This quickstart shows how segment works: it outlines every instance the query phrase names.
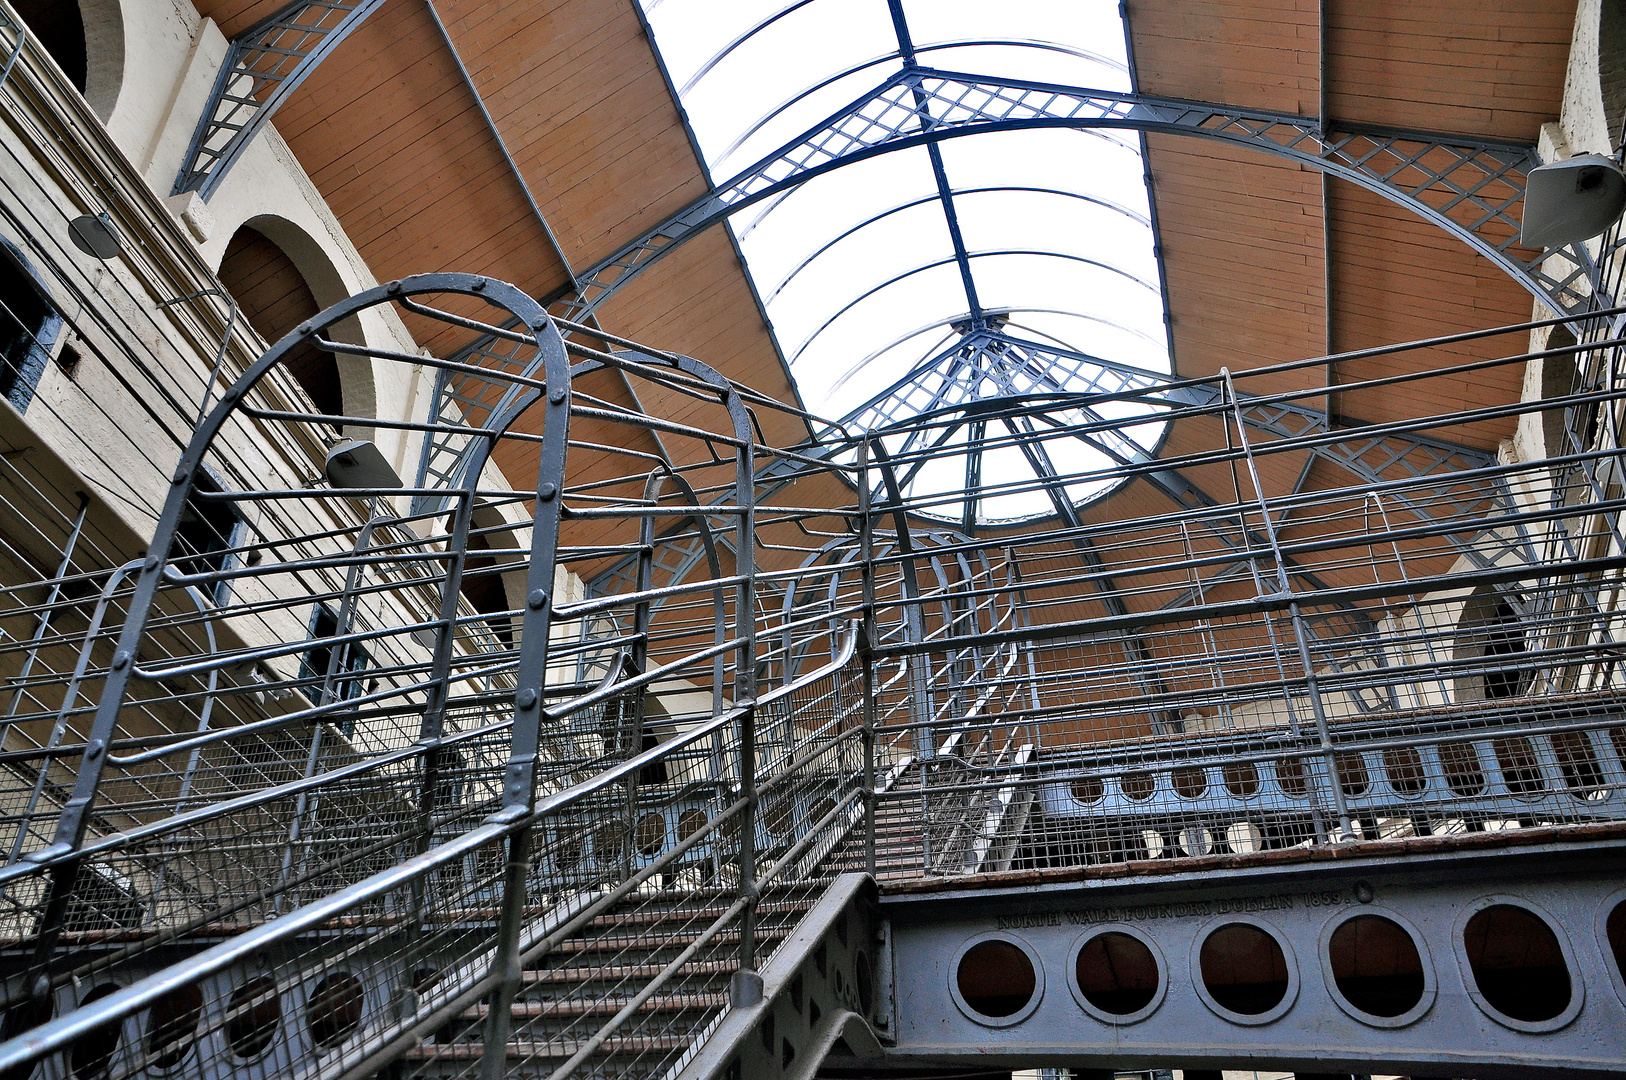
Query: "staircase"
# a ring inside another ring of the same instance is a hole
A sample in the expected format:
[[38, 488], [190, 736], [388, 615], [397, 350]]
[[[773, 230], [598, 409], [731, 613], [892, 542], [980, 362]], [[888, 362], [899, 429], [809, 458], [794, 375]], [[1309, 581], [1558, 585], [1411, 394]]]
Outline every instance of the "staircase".
[[[509, 1010], [511, 1033], [505, 1047], [505, 1075], [543, 1078], [571, 1059], [582, 1058], [575, 1077], [660, 1077], [694, 1051], [729, 1002], [729, 978], [739, 966], [739, 928], [719, 932], [699, 949], [692, 949], [692, 939], [726, 912], [734, 897], [731, 891], [708, 889], [677, 895], [657, 891], [628, 900], [590, 922], [523, 971], [520, 989]], [[472, 1006], [401, 1058], [405, 1076], [464, 1077], [482, 1056], [489, 1005]], [[761, 955], [768, 956], [786, 940], [813, 904], [804, 887], [768, 889], [757, 909], [756, 943]], [[625, 1013], [612, 1029], [609, 1022]]]

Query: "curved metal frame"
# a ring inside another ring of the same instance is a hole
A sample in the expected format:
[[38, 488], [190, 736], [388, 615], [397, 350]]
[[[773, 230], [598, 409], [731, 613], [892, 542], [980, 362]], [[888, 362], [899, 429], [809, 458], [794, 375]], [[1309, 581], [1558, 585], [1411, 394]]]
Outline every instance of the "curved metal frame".
[[[1508, 253], [1519, 226], [1509, 212], [1522, 195], [1522, 173], [1535, 164], [1532, 148], [1477, 139], [1364, 129], [1337, 136], [1324, 133], [1319, 122], [1308, 117], [1161, 97], [917, 68], [896, 75], [675, 214], [585, 273], [570, 306], [577, 316], [596, 310], [650, 265], [690, 237], [735, 212], [830, 170], [880, 154], [975, 133], [1039, 128], [1120, 129], [1206, 138], [1256, 149], [1338, 177], [1399, 204], [1454, 235], [1503, 268], [1535, 296], [1561, 313], [1575, 310], [1588, 299], [1572, 286], [1591, 263], [1580, 250], [1563, 249], [1579, 269], [1567, 279], [1550, 279]], [[1421, 160], [1436, 148], [1452, 155], [1447, 169], [1428, 172]], [[1493, 222], [1510, 233], [1505, 241], [1490, 241], [1478, 231]], [[1453, 183], [1451, 175], [1467, 166], [1485, 175], [1467, 184]], [[1393, 151], [1394, 168], [1380, 173], [1381, 155], [1402, 142], [1416, 149]], [[1419, 196], [1432, 188], [1448, 196], [1442, 208], [1429, 205]], [[1456, 221], [1446, 211], [1461, 205], [1474, 211], [1469, 225]], [[1500, 200], [1483, 192], [1494, 183], [1506, 184], [1514, 194]], [[1424, 184], [1404, 187], [1407, 169], [1423, 170]], [[916, 95], [944, 111], [938, 118], [925, 115]]]
[[[512, 750], [504, 778], [504, 806], [528, 807], [535, 798], [534, 776], [551, 608], [549, 601], [559, 522], [559, 487], [545, 477], [562, 476], [568, 437], [569, 373], [562, 337], [539, 305], [513, 286], [469, 274], [429, 274], [389, 283], [336, 303], [277, 342], [239, 377], [196, 429], [178, 465], [146, 558], [142, 560], [125, 621], [87, 738], [71, 796], [62, 809], [52, 845], [28, 856], [34, 866], [49, 866], [50, 882], [35, 947], [35, 969], [47, 972], [82, 862], [78, 856], [98, 793], [134, 674], [152, 678], [198, 665], [143, 672], [136, 660], [161, 588], [167, 582], [193, 589], [189, 575], [173, 573], [168, 555], [211, 446], [229, 418], [240, 409], [253, 412], [244, 399], [289, 353], [311, 341], [329, 346], [319, 331], [365, 309], [426, 293], [475, 295], [514, 314], [526, 327], [549, 386], [540, 459], [523, 640], [517, 678]], [[424, 817], [432, 813], [437, 790], [435, 752], [441, 733], [474, 483], [495, 441], [542, 393], [534, 387], [506, 408], [495, 412], [463, 475], [471, 478], [461, 493], [453, 532], [450, 564], [442, 586], [431, 679], [423, 712], [421, 744], [429, 747], [423, 774]], [[346, 705], [342, 701], [272, 719], [275, 727]], [[163, 747], [164, 755], [195, 747], [205, 735]], [[222, 737], [262, 724], [221, 730]]]
[[[940, 201], [940, 195], [930, 194], [896, 205], [858, 222], [824, 244], [809, 255], [767, 292], [763, 298], [764, 305], [770, 304], [787, 285], [812, 263], [836, 244], [866, 227], [894, 214], [919, 206]], [[1007, 192], [1055, 195], [1099, 206], [1150, 228], [1149, 219], [1112, 201], [1086, 194], [1059, 189], [1016, 185], [989, 185], [971, 188], [951, 189], [950, 194], [954, 196]]]
[[[920, 265], [873, 286], [841, 307], [824, 321], [797, 349], [788, 360], [792, 365], [820, 335], [855, 306], [891, 286], [914, 275], [946, 265], [957, 264], [960, 257], [952, 255], [947, 258]], [[1159, 288], [1118, 267], [1082, 256], [1036, 249], [991, 249], [966, 251], [966, 259], [1012, 256], [1029, 256], [1060, 259], [1078, 263], [1119, 276], [1154, 293], [1159, 293]]]

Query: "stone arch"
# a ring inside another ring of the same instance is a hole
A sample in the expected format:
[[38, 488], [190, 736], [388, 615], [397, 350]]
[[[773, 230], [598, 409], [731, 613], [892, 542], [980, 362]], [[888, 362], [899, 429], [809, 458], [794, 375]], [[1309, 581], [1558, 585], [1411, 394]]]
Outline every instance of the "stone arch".
[[1453, 679], [1456, 702], [1499, 701], [1527, 694], [1535, 681], [1535, 668], [1519, 666], [1518, 658], [1530, 651], [1529, 628], [1516, 608], [1516, 598], [1493, 586], [1481, 586], [1470, 593], [1458, 618], [1453, 653], [1453, 660], [1471, 663], [1473, 669], [1459, 672]]
[[[217, 274], [226, 290], [238, 303], [242, 316], [270, 344], [318, 312], [348, 296], [350, 292], [330, 258], [304, 229], [285, 218], [269, 214], [252, 217], [239, 226], [227, 245]], [[288, 356], [285, 368], [305, 390], [320, 413], [358, 417], [376, 416], [376, 391], [371, 363], [364, 357], [338, 355], [304, 345]], [[353, 344], [365, 343], [360, 321], [352, 317], [331, 328], [332, 338]], [[370, 430], [351, 425], [346, 434], [367, 438]]]
[[124, 63], [124, 37], [123, 14], [118, 0], [17, 0], [13, 7], [71, 83], [78, 89], [92, 109], [104, 123], [110, 118], [122, 86]]
[[126, 57], [124, 15], [119, 0], [78, 0], [84, 27], [86, 58], [86, 81], [82, 91], [87, 103], [105, 125], [112, 116], [123, 87]]

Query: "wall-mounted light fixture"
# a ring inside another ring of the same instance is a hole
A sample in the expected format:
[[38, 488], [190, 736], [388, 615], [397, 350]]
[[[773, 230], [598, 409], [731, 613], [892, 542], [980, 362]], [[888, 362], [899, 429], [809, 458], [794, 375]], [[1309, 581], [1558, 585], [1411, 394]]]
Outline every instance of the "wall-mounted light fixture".
[[82, 215], [71, 220], [68, 225], [70, 238], [76, 248], [85, 254], [103, 261], [109, 260], [122, 254], [122, 243], [114, 228], [109, 214], [105, 212], [93, 215]]
[[342, 438], [329, 449], [325, 463], [325, 476], [337, 488], [383, 489], [402, 487], [402, 482], [376, 445], [372, 441]]
[[1520, 244], [1527, 248], [1542, 249], [1560, 247], [1597, 236], [1618, 219], [1626, 208], [1626, 177], [1617, 161], [1599, 154], [1584, 154], [1540, 166], [1530, 171], [1527, 178]]

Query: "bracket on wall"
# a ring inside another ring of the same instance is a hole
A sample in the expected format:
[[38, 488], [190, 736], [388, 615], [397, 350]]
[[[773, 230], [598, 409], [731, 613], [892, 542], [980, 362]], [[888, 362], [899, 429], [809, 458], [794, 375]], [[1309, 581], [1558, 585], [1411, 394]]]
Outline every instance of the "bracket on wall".
[[248, 145], [299, 85], [362, 22], [382, 5], [385, 0], [297, 0], [234, 37], [191, 141], [173, 189], [174, 196], [195, 190], [205, 201], [211, 197]]

